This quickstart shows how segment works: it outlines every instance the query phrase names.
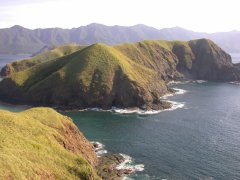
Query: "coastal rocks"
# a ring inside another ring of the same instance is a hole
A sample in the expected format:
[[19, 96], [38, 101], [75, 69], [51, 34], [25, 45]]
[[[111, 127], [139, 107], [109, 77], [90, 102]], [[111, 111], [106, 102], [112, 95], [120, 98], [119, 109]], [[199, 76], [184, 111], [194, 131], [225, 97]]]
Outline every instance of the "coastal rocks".
[[130, 170], [118, 170], [117, 167], [120, 164], [124, 162], [124, 157], [118, 154], [106, 154], [108, 155], [103, 155], [103, 156], [99, 158], [99, 161], [97, 167], [96, 167], [98, 175], [104, 180], [115, 180], [119, 179], [119, 180], [123, 178], [123, 176], [131, 173]]
[[120, 180], [124, 177], [130, 174], [135, 173], [139, 171], [143, 171], [144, 169], [144, 165], [140, 164], [139, 165], [133, 164], [132, 158], [131, 157], [124, 154], [117, 154], [109, 153], [104, 149], [104, 145], [98, 142], [92, 142], [92, 143], [98, 156], [98, 163], [96, 167], [97, 171], [97, 174], [104, 180]]

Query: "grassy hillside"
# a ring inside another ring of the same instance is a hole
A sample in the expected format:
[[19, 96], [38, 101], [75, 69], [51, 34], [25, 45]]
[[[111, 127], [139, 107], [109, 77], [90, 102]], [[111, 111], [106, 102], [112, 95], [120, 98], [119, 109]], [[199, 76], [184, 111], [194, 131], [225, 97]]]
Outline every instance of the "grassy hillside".
[[[113, 106], [122, 107], [142, 107], [148, 106], [154, 102], [158, 102], [159, 97], [167, 92], [167, 88], [164, 81], [159, 77], [157, 72], [129, 58], [114, 47], [109, 46], [102, 44], [95, 44], [71, 54], [54, 60], [39, 64], [23, 71], [13, 74], [1, 82], [2, 91], [1, 96], [6, 98], [13, 94], [10, 99], [20, 100], [21, 102], [32, 103], [47, 105], [51, 104], [55, 105], [71, 107], [97, 107], [108, 108]], [[4, 88], [8, 86], [9, 92]]]
[[67, 44], [69, 45], [65, 45], [57, 47], [51, 50], [37, 55], [31, 58], [19, 61], [17, 61], [7, 64], [1, 71], [1, 76], [7, 76], [13, 73], [17, 72], [22, 71], [35, 65], [38, 64], [64, 56], [71, 54], [85, 47], [75, 44]]
[[[51, 109], [47, 108], [34, 108], [25, 111], [16, 113], [0, 110], [0, 139], [1, 143], [0, 148], [0, 179], [99, 179], [90, 163], [94, 164], [96, 160], [96, 157], [91, 145], [78, 130], [77, 128], [68, 117], [63, 116]], [[67, 132], [69, 136], [65, 136]]]

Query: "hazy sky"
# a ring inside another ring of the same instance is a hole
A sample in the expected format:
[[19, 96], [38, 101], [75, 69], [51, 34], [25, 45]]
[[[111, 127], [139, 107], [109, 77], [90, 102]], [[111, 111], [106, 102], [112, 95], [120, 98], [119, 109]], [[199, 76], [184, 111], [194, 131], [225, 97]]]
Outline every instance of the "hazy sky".
[[38, 28], [55, 27], [68, 28], [77, 27], [91, 23], [101, 23], [107, 25], [121, 25], [126, 26], [138, 24], [143, 24], [159, 28], [179, 26], [192, 30], [197, 31], [213, 32], [220, 31], [240, 30], [240, 0], [0, 0], [0, 28], [10, 27], [17, 24], [31, 29]]

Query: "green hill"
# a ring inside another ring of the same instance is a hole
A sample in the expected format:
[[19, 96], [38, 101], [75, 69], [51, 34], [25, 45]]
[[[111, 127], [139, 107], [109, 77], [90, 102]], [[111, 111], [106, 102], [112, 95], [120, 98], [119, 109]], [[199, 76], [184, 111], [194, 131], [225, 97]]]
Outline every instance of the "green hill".
[[[14, 99], [21, 102], [35, 104], [64, 106], [70, 108], [100, 107], [105, 108], [109, 108], [113, 106], [122, 107], [149, 107], [158, 102], [159, 97], [167, 92], [167, 88], [164, 81], [163, 81], [158, 77], [156, 72], [140, 64], [133, 61], [112, 47], [102, 44], [95, 44], [67, 56], [40, 64], [21, 72], [12, 74], [12, 76], [4, 79], [1, 83], [2, 97]], [[5, 87], [11, 88], [7, 92]]]
[[[73, 108], [79, 108], [98, 107], [107, 109], [113, 107], [125, 108], [130, 107], [138, 107], [144, 109], [162, 109], [170, 106], [160, 100], [161, 95], [168, 93], [169, 89], [166, 84], [169, 80], [194, 79], [200, 79], [214, 81], [234, 81], [240, 79], [240, 72], [238, 68], [232, 64], [230, 56], [210, 40], [201, 39], [190, 41], [146, 41], [135, 43], [130, 43], [114, 46], [110, 46], [102, 44], [96, 44], [86, 47], [75, 52], [56, 59], [39, 62], [33, 60], [29, 60], [30, 64], [32, 61], [35, 63], [32, 67], [12, 74], [0, 83], [0, 95], [1, 99], [6, 101], [39, 105], [56, 106], [70, 109]], [[19, 61], [21, 68], [24, 61]]]
[[87, 179], [99, 179], [93, 167], [96, 163], [96, 155], [90, 142], [88, 142], [82, 134], [68, 117], [63, 116], [51, 109], [47, 108], [34, 108], [25, 111], [16, 113], [0, 110], [0, 142], [1, 140], [0, 149], [0, 179]]
[[19, 61], [16, 61], [8, 64], [4, 67], [1, 70], [0, 75], [3, 76], [7, 76], [13, 73], [21, 71], [31, 67], [37, 64], [58, 58], [73, 53], [85, 47], [75, 44], [67, 44], [69, 45], [65, 45], [54, 48], [52, 50], [38, 54], [31, 58]]

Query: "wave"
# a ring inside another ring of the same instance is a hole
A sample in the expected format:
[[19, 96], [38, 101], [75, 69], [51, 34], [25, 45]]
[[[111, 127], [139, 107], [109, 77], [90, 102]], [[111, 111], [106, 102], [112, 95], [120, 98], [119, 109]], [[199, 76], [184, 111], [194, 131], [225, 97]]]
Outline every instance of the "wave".
[[[133, 159], [129, 156], [125, 154], [119, 153], [119, 155], [123, 157], [123, 161], [115, 167], [117, 169], [115, 170], [126, 172], [128, 174], [132, 174], [138, 172], [144, 171], [144, 165], [142, 164], [134, 164], [134, 163]], [[97, 155], [97, 157], [99, 157], [103, 156], [109, 152], [105, 149], [105, 145], [97, 141], [92, 141], [91, 143], [93, 144], [95, 151]], [[127, 178], [127, 176], [126, 176], [122, 178]]]
[[93, 144], [95, 152], [96, 152], [97, 156], [97, 157], [101, 157], [103, 155], [108, 153], [108, 151], [104, 149], [105, 146], [101, 143], [97, 141], [92, 141], [91, 143]]
[[228, 83], [232, 84], [239, 85], [240, 85], [240, 82], [238, 81], [233, 81]]
[[176, 101], [165, 100], [170, 103], [171, 103], [171, 108], [160, 110], [146, 110], [136, 109], [132, 110], [126, 109], [114, 109], [113, 112], [121, 114], [131, 114], [135, 113], [133, 114], [144, 115], [148, 115], [159, 114], [160, 112], [169, 111], [175, 110], [181, 108], [183, 108], [185, 105], [185, 103], [175, 102]]
[[175, 88], [171, 88], [176, 91], [174, 93], [170, 93], [165, 95], [160, 98], [160, 100], [163, 100], [172, 104], [171, 108], [160, 110], [144, 110], [137, 108], [128, 108], [124, 109], [113, 107], [112, 108], [107, 110], [99, 108], [89, 108], [77, 110], [70, 110], [65, 112], [77, 111], [81, 111], [79, 112], [86, 111], [90, 111], [105, 112], [109, 112], [121, 114], [131, 114], [146, 115], [150, 115], [157, 114], [161, 112], [175, 110], [181, 108], [183, 108], [185, 104], [183, 103], [172, 101], [168, 100], [168, 98], [173, 96], [176, 95], [181, 95], [186, 93], [187, 91], [183, 89]]
[[185, 81], [172, 81], [168, 82], [168, 85], [185, 84], [190, 83], [195, 83], [199, 84], [206, 83], [209, 81], [203, 80], [187, 80]]
[[113, 108], [112, 111], [113, 113], [126, 114], [131, 114], [146, 115], [157, 114], [163, 110], [142, 110], [138, 108], [132, 109], [125, 109]]
[[196, 80], [192, 82], [195, 83], [199, 83], [197, 84], [207, 83], [209, 81], [203, 80]]
[[130, 109], [126, 109], [112, 108], [110, 111], [121, 114], [133, 114], [133, 113], [141, 115], [146, 115], [157, 114], [161, 112], [175, 110], [181, 108], [183, 108], [185, 105], [185, 103], [182, 103], [168, 100], [169, 97], [176, 95], [181, 95], [186, 93], [187, 91], [187, 90], [176, 88], [171, 88], [176, 91], [175, 92], [170, 94], [167, 94], [161, 97], [161, 100], [165, 100], [167, 102], [171, 103], [171, 108], [160, 110], [142, 110], [138, 108]]
[[144, 171], [144, 165], [142, 164], [134, 164], [133, 159], [129, 156], [125, 154], [120, 154], [124, 159], [124, 161], [118, 165], [117, 165], [116, 169], [118, 170], [122, 170], [127, 171], [130, 173], [141, 172], [139, 171]]
[[170, 111], [175, 110], [181, 108], [183, 108], [185, 105], [185, 103], [176, 102], [174, 101], [169, 101], [169, 100], [166, 102], [170, 102], [172, 106], [170, 107], [172, 108], [161, 110], [164, 111]]
[[165, 100], [166, 100], [166, 99], [175, 95], [181, 95], [186, 93], [187, 91], [187, 90], [176, 88], [172, 88], [175, 92], [174, 93], [170, 93], [163, 96], [160, 98]]

